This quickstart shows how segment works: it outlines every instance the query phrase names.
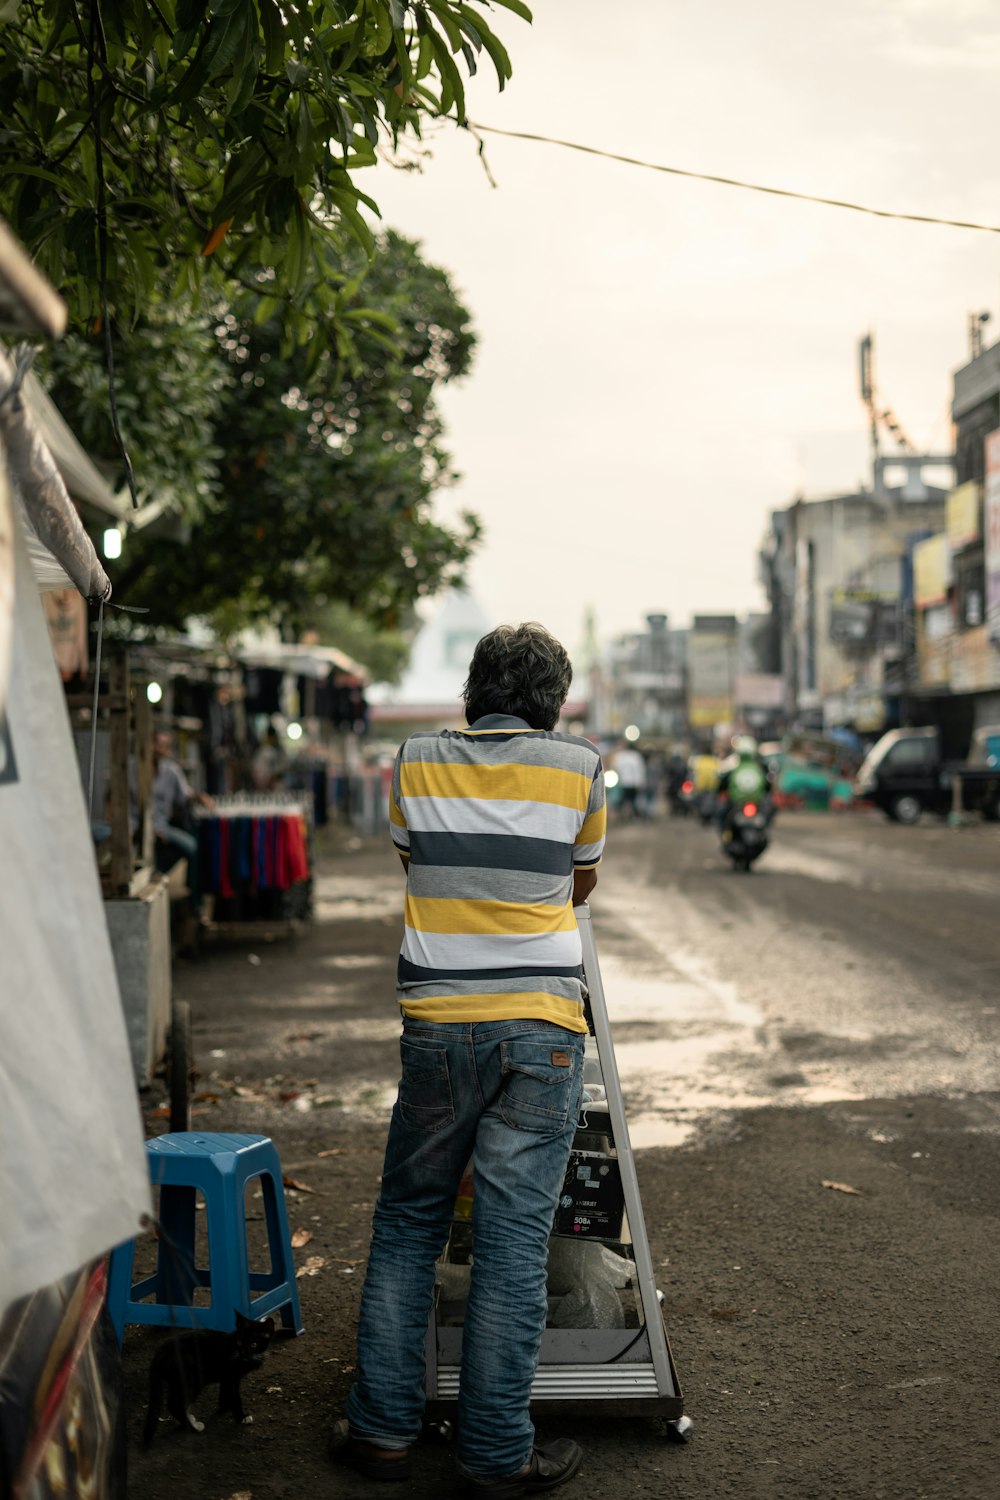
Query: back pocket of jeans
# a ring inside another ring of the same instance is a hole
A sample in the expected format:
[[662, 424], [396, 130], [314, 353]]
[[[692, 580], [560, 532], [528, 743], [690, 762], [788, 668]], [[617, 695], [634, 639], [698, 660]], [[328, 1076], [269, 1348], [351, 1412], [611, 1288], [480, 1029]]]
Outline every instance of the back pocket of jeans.
[[500, 1111], [506, 1122], [514, 1128], [555, 1133], [565, 1128], [577, 1090], [580, 1054], [576, 1047], [547, 1038], [540, 1040], [524, 1037], [502, 1042], [502, 1062], [505, 1085], [499, 1104]]
[[446, 1049], [415, 1044], [404, 1036], [401, 1040], [402, 1075], [399, 1088], [398, 1105], [400, 1117], [408, 1127], [426, 1132], [435, 1132], [454, 1122], [455, 1116]]

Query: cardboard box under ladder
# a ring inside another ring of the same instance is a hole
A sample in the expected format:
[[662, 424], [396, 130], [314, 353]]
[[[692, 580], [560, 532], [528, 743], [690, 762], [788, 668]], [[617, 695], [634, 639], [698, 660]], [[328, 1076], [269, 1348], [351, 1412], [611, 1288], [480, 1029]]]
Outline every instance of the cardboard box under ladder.
[[[614, 1404], [615, 1412], [666, 1416], [670, 1438], [685, 1441], [692, 1424], [683, 1413], [683, 1400], [672, 1359], [654, 1276], [588, 905], [577, 908], [589, 1002], [591, 1032], [586, 1045], [585, 1102], [550, 1247], [550, 1282], [553, 1246], [560, 1238], [575, 1251], [589, 1245], [609, 1247], [624, 1276], [634, 1322], [628, 1327], [546, 1327], [532, 1390], [532, 1403], [577, 1401]], [[459, 1235], [453, 1234], [441, 1260], [427, 1340], [426, 1391], [429, 1418], [442, 1418], [458, 1396], [462, 1341], [461, 1296], [453, 1283], [461, 1281]]]

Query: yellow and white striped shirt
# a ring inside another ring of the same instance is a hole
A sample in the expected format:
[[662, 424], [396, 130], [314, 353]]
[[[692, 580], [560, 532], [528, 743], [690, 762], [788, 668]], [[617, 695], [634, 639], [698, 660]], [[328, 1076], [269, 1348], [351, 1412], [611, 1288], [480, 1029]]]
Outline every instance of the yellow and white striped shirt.
[[398, 966], [398, 998], [407, 1016], [436, 1021], [546, 1019], [573, 1030], [585, 1032], [581, 946], [572, 900], [574, 870], [595, 868], [602, 856], [607, 821], [601, 755], [590, 741], [552, 731], [532, 730], [522, 719], [490, 714], [466, 730], [412, 735], [396, 755], [390, 804], [391, 838], [408, 863], [404, 934]]

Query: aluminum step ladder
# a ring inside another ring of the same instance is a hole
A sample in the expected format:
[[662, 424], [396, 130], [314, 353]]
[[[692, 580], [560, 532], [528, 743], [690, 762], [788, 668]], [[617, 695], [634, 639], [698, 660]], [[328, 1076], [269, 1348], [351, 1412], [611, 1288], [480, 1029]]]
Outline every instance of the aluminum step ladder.
[[[588, 992], [588, 1019], [591, 1030], [586, 1049], [585, 1089], [600, 1078], [605, 1096], [583, 1103], [580, 1122], [590, 1141], [598, 1134], [609, 1142], [607, 1160], [619, 1174], [625, 1210], [620, 1235], [615, 1235], [615, 1251], [631, 1264], [630, 1277], [640, 1326], [605, 1328], [545, 1328], [539, 1362], [532, 1388], [532, 1403], [576, 1401], [611, 1405], [617, 1413], [632, 1415], [650, 1414], [668, 1418], [667, 1435], [673, 1441], [686, 1441], [693, 1423], [683, 1412], [683, 1399], [669, 1346], [651, 1260], [634, 1161], [588, 905], [576, 907]], [[449, 1313], [443, 1294], [454, 1236], [439, 1263], [439, 1281], [427, 1335], [426, 1388], [428, 1415], [431, 1419], [446, 1417], [448, 1406], [458, 1400], [462, 1331], [453, 1307]]]

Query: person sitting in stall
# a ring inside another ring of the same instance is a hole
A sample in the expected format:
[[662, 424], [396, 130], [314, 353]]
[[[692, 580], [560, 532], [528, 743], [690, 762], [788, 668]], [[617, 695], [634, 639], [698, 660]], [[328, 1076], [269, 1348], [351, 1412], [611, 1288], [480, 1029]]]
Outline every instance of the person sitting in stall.
[[151, 795], [154, 835], [157, 847], [157, 867], [166, 872], [182, 857], [186, 857], [188, 865], [188, 883], [193, 908], [197, 912], [200, 906], [198, 840], [190, 826], [190, 806], [195, 801], [210, 811], [215, 807], [213, 799], [205, 793], [194, 792], [179, 762], [173, 757], [173, 740], [169, 730], [156, 731], [153, 744], [153, 777]]
[[251, 774], [255, 791], [260, 792], [277, 790], [283, 786], [288, 766], [288, 759], [282, 747], [278, 733], [274, 726], [270, 725], [263, 740], [253, 755], [251, 766]]

